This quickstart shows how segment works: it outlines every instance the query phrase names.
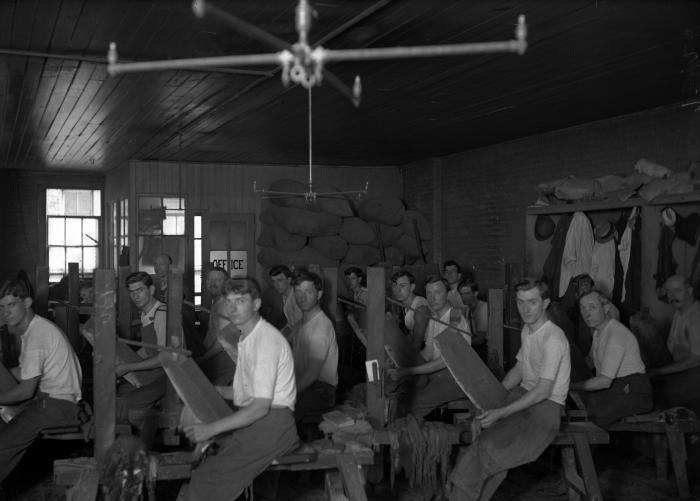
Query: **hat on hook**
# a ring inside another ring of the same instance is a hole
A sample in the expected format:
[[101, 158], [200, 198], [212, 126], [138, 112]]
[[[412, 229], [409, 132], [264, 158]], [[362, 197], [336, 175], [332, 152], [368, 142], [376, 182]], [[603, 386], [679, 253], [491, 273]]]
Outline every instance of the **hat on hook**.
[[536, 219], [534, 231], [535, 237], [538, 241], [542, 241], [546, 240], [552, 236], [555, 230], [555, 224], [551, 217], [547, 215], [539, 214]]
[[613, 225], [608, 221], [604, 221], [595, 226], [594, 234], [595, 240], [599, 243], [603, 243], [607, 242], [613, 238], [615, 234], [615, 230]]
[[698, 234], [700, 231], [700, 214], [694, 212], [685, 217], [678, 215], [675, 226], [676, 234], [677, 237], [691, 245], [695, 246], [697, 244]]

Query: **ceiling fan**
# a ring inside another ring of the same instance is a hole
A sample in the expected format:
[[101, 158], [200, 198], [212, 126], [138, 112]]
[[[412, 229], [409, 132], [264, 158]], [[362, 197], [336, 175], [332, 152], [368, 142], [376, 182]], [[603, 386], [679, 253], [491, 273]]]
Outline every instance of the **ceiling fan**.
[[324, 66], [329, 62], [435, 57], [502, 52], [524, 53], [527, 47], [527, 29], [524, 15], [519, 16], [515, 31], [515, 39], [504, 41], [420, 46], [367, 48], [340, 50], [325, 49], [320, 45], [310, 45], [308, 39], [313, 12], [308, 0], [299, 0], [295, 12], [295, 25], [298, 36], [297, 43], [291, 44], [227, 12], [204, 0], [193, 0], [192, 7], [194, 13], [199, 19], [207, 15], [213, 15], [237, 31], [278, 51], [273, 53], [190, 58], [169, 60], [119, 63], [116, 42], [109, 43], [107, 72], [111, 75], [134, 72], [237, 66], [246, 66], [275, 64], [281, 68], [283, 85], [287, 86], [290, 82], [308, 89], [309, 101], [309, 174], [308, 191], [304, 193], [278, 192], [269, 190], [258, 190], [254, 183], [254, 191], [272, 196], [303, 196], [307, 202], [314, 202], [317, 196], [324, 196], [366, 193], [367, 189], [349, 192], [316, 193], [313, 189], [312, 164], [312, 152], [311, 89], [325, 81], [350, 100], [356, 107], [360, 104], [362, 89], [360, 77], [356, 76], [351, 89]]

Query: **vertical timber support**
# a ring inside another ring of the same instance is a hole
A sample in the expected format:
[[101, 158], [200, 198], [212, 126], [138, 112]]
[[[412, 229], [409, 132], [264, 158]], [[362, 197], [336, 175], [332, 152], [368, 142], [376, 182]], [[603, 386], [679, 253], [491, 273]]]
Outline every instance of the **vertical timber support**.
[[325, 284], [324, 290], [328, 296], [326, 300], [327, 312], [334, 323], [337, 324], [340, 319], [338, 317], [339, 312], [337, 300], [338, 286], [338, 268], [334, 267], [324, 267], [322, 270], [322, 274]]
[[94, 380], [93, 393], [95, 428], [95, 436], [94, 455], [99, 463], [113, 442], [115, 435], [116, 401], [115, 362], [116, 344], [115, 287], [113, 271], [108, 269], [95, 269], [94, 287], [95, 335], [93, 351], [93, 374]]
[[69, 306], [67, 309], [67, 335], [72, 346], [78, 346], [79, 339], [80, 335], [79, 330], [79, 314], [80, 290], [79, 263], [68, 263], [68, 302]]
[[436, 263], [443, 263], [443, 246], [444, 248], [443, 235], [442, 198], [443, 194], [442, 185], [442, 177], [441, 162], [440, 158], [431, 158], [432, 174], [433, 192], [432, 204], [433, 212], [432, 216], [433, 236], [433, 261]]
[[496, 362], [500, 369], [504, 369], [504, 348], [503, 335], [504, 297], [502, 289], [489, 289], [488, 294], [488, 332], [487, 336], [488, 344], [488, 360]]
[[379, 382], [383, 379], [384, 351], [384, 346], [385, 284], [385, 269], [380, 267], [368, 267], [367, 272], [368, 298], [367, 307], [367, 340], [366, 361], [378, 361], [378, 375], [380, 380], [368, 383], [366, 392], [368, 415], [371, 424], [378, 429], [383, 428], [385, 423], [385, 400], [382, 390], [383, 385]]
[[131, 302], [128, 291], [126, 287], [126, 278], [131, 272], [130, 266], [120, 266], [118, 270], [117, 291], [118, 303], [118, 326], [117, 328], [119, 336], [130, 340], [131, 312]]
[[45, 318], [48, 316], [49, 279], [49, 266], [37, 266], [35, 269], [35, 296], [33, 304], [33, 309], [35, 313]]
[[[183, 287], [183, 273], [180, 271], [172, 271], [168, 277], [167, 318], [167, 340], [166, 344], [171, 347], [180, 348], [184, 347], [184, 339], [182, 327], [182, 309]], [[167, 413], [173, 411], [177, 411], [179, 407], [178, 397], [171, 384], [168, 384], [163, 404], [164, 411]]]

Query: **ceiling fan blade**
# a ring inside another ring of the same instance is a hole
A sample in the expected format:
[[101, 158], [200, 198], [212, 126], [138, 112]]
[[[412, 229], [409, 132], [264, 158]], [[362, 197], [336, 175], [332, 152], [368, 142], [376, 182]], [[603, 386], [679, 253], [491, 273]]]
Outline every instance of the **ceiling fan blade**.
[[356, 82], [353, 90], [351, 89], [330, 71], [324, 67], [323, 72], [324, 80], [352, 102], [355, 107], [359, 107], [361, 100], [359, 82], [358, 77], [356, 77]]
[[194, 13], [197, 17], [201, 18], [208, 14], [213, 15], [239, 33], [275, 49], [280, 50], [291, 50], [291, 44], [227, 12], [205, 0], [195, 0], [192, 5]]

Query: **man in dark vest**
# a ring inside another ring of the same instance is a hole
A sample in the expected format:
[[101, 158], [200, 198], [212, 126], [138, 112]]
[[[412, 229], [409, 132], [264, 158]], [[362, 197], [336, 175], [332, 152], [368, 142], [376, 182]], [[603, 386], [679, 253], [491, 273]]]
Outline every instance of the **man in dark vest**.
[[[129, 411], [144, 411], [151, 408], [164, 396], [166, 389], [166, 377], [159, 360], [157, 349], [142, 347], [137, 353], [142, 360], [129, 363], [124, 362], [116, 364], [116, 376], [120, 377], [132, 373], [138, 380], [138, 386], [126, 381], [119, 385], [117, 392], [119, 397], [117, 407], [118, 421], [124, 422], [129, 419]], [[141, 334], [141, 342], [153, 345], [166, 346], [166, 308], [164, 304], [154, 298], [155, 288], [151, 275], [144, 272], [135, 272], [126, 277], [126, 284], [131, 300], [140, 312]], [[139, 425], [137, 421], [131, 424]]]

